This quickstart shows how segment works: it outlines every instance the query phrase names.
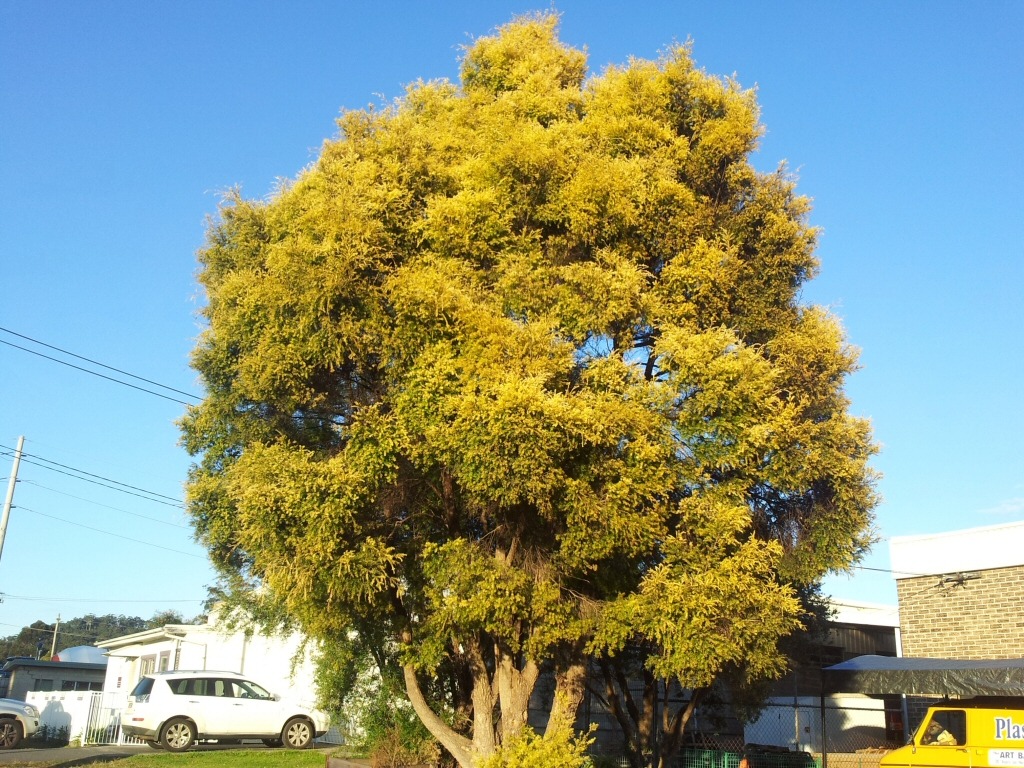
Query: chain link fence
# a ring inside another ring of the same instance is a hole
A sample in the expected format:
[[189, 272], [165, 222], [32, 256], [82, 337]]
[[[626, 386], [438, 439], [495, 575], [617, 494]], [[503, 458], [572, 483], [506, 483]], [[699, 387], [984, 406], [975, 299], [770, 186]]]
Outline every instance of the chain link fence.
[[[696, 712], [686, 731], [683, 748], [674, 760], [672, 768], [877, 768], [881, 756], [904, 743], [903, 706], [899, 697], [873, 698], [865, 696], [843, 697], [795, 697], [771, 700], [754, 720], [744, 723], [719, 713]], [[597, 738], [593, 751], [602, 757], [602, 764], [616, 764], [626, 767], [621, 735], [611, 715], [591, 700], [581, 713], [581, 722], [598, 723]], [[740, 766], [744, 755], [748, 757], [747, 764]]]

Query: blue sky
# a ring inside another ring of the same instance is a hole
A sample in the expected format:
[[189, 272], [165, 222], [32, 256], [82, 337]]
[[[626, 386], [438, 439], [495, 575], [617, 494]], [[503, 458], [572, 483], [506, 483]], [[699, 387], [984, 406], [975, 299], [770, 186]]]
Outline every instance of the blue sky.
[[[827, 581], [835, 597], [895, 603], [886, 539], [1024, 519], [1024, 410], [1018, 397], [1023, 355], [1024, 222], [1024, 4], [1016, 2], [593, 2], [560, 0], [562, 40], [588, 50], [592, 71], [634, 57], [653, 58], [669, 43], [691, 39], [698, 65], [757, 89], [767, 132], [754, 163], [768, 171], [785, 159], [814, 203], [812, 222], [821, 227], [821, 275], [805, 288], [805, 301], [831, 306], [862, 353], [862, 369], [848, 383], [853, 412], [871, 418], [881, 451], [873, 464], [883, 475], [877, 521], [881, 541], [861, 571]], [[238, 184], [249, 197], [262, 197], [315, 159], [339, 112], [399, 96], [404, 85], [419, 78], [457, 78], [460, 47], [525, 11], [549, 8], [546, 3], [471, 1], [427, 2], [71, 1], [0, 0], [0, 327], [186, 392], [201, 393], [187, 359], [199, 328], [195, 254], [222, 191]], [[0, 477], [7, 477], [18, 435], [27, 441], [0, 566], [0, 637], [38, 619], [112, 613], [148, 617], [166, 608], [197, 615], [213, 575], [178, 506], [189, 459], [177, 445], [180, 403], [115, 384], [8, 345], [15, 344], [86, 367], [84, 363], [0, 330]]]

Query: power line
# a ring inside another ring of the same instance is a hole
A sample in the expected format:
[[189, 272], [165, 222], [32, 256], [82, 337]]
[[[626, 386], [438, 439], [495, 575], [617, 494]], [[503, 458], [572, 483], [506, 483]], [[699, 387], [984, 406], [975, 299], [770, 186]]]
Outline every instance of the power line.
[[117, 379], [61, 360], [4, 340], [0, 340], [0, 344], [15, 348], [43, 358], [66, 366], [107, 380], [116, 383], [174, 402], [188, 406], [195, 403], [185, 401], [126, 382]]
[[[94, 630], [89, 634], [83, 634], [79, 632], [68, 632], [63, 629], [63, 622], [59, 634], [61, 639], [73, 638], [87, 641], [91, 644], [95, 644], [103, 640], [111, 640], [110, 631], [124, 632], [124, 628], [114, 627], [108, 627], [106, 632], [102, 633]], [[54, 630], [53, 626], [44, 628], [27, 626], [21, 627], [14, 624], [0, 622], [0, 626], [5, 626], [19, 629], [18, 633], [0, 639], [6, 643], [8, 648], [18, 641], [18, 636], [23, 632], [37, 633], [46, 636], [52, 636]], [[187, 618], [182, 617], [182, 623], [188, 624]], [[130, 632], [145, 631], [130, 628]]]
[[21, 480], [23, 482], [48, 491], [70, 498], [90, 504], [137, 517], [152, 522], [180, 528], [188, 528], [189, 526], [185, 524], [180, 524], [151, 517], [82, 497], [67, 493], [51, 488], [30, 480]]
[[864, 571], [869, 571], [888, 574], [895, 577], [898, 575], [904, 577], [920, 577], [929, 576], [933, 574], [924, 574], [902, 571], [896, 571], [891, 569], [854, 565], [853, 569]]
[[[180, 499], [146, 489], [53, 461], [32, 453], [22, 452], [22, 460], [26, 463], [103, 487], [158, 503], [181, 508], [185, 505]], [[0, 443], [0, 449], [4, 449], [4, 455], [11, 455], [14, 449]]]
[[[83, 634], [79, 632], [69, 632], [64, 629], [63, 623], [59, 632], [60, 639], [73, 638], [83, 639], [92, 642], [98, 637], [102, 637], [97, 631], [90, 634]], [[20, 629], [19, 635], [23, 632], [32, 632], [41, 634], [52, 635], [54, 628], [53, 626], [45, 627], [39, 627], [25, 626]], [[2, 639], [5, 641], [17, 640], [17, 636], [13, 635]], [[17, 627], [17, 625], [6, 623], [0, 623], [0, 626]]]
[[[38, 627], [25, 626], [21, 628], [21, 632], [33, 632], [50, 635], [54, 632], [53, 626], [40, 628]], [[68, 638], [68, 637], [92, 640], [95, 635], [86, 635], [73, 632], [67, 632], [60, 630], [60, 638]], [[16, 627], [17, 625], [6, 623], [0, 623], [0, 626]], [[6, 641], [12, 638], [1, 638]]]
[[[96, 485], [153, 502], [179, 508], [184, 507], [180, 501], [169, 502], [158, 498], [154, 498], [130, 491], [94, 480], [40, 464], [23, 458], [25, 463], [42, 468]], [[142, 493], [148, 493], [146, 490]]]
[[[18, 636], [23, 632], [31, 632], [48, 635], [52, 635], [54, 631], [54, 627], [39, 627], [23, 626], [17, 635], [13, 635], [2, 639], [9, 642], [16, 641]], [[98, 634], [82, 634], [75, 632], [68, 632], [61, 629], [60, 636], [62, 639], [69, 638], [75, 638], [87, 640], [91, 642], [94, 641]], [[16, 627], [16, 625], [5, 623], [1, 626]]]
[[[85, 368], [4, 340], [0, 340], [0, 343], [66, 366], [107, 380], [128, 387], [177, 403], [188, 406], [194, 405], [195, 402], [186, 401], [157, 392]], [[196, 401], [202, 400], [198, 396], [186, 395]], [[165, 386], [157, 384], [156, 386]]]
[[[4, 332], [33, 343], [59, 352], [100, 367], [161, 388], [184, 396], [196, 401], [203, 399], [189, 392], [183, 391], [105, 364], [49, 344], [6, 328], [0, 326], [0, 332]], [[34, 354], [40, 354], [30, 350], [20, 347], [15, 347]], [[58, 363], [67, 364], [59, 360], [53, 360]], [[10, 346], [16, 346], [5, 341]], [[126, 382], [118, 382], [126, 385]], [[157, 393], [151, 393], [163, 397]]]
[[41, 512], [19, 505], [17, 509], [25, 511], [54, 520], [129, 541], [139, 544], [156, 548], [199, 559], [204, 559], [202, 556], [141, 540], [125, 536], [93, 527]]
[[[926, 574], [902, 571], [897, 571], [890, 569], [858, 565], [854, 565], [851, 569], [857, 570], [874, 572], [888, 574], [896, 577], [896, 576], [912, 578], [916, 578], [933, 576], [935, 574]], [[12, 455], [13, 449], [8, 446], [0, 445], [0, 448], [5, 449], [4, 454], [7, 455]], [[23, 456], [23, 461], [25, 456], [33, 456], [32, 454], [24, 453]], [[184, 506], [182, 502], [177, 502], [177, 505]], [[49, 462], [60, 466], [65, 466], [54, 462]], [[32, 463], [34, 462], [28, 461], [26, 463]], [[44, 461], [49, 461], [45, 459], [41, 459]], [[147, 490], [143, 492], [150, 493]], [[172, 498], [166, 496], [163, 498]], [[46, 469], [50, 467], [42, 467]], [[81, 470], [73, 470], [77, 472]], [[157, 496], [161, 494], [153, 494]], [[108, 481], [111, 482], [118, 482], [116, 481]], [[0, 330], [4, 330], [1, 327]], [[83, 474], [89, 474], [88, 472]]]
[[144, 603], [183, 603], [200, 602], [204, 599], [184, 599], [180, 598], [166, 599], [134, 599], [112, 598], [80, 598], [13, 595], [9, 593], [0, 593], [4, 599], [12, 599], [39, 602], [64, 602], [87, 603], [129, 603], [133, 604]]

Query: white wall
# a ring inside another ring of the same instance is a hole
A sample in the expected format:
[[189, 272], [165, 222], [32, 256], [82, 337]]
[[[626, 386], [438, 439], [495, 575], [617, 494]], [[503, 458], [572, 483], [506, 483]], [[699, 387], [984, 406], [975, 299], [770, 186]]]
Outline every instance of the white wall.
[[266, 636], [256, 633], [223, 630], [213, 614], [206, 625], [170, 625], [163, 630], [157, 630], [109, 640], [109, 658], [103, 691], [115, 693], [125, 699], [141, 675], [141, 657], [169, 654], [169, 669], [233, 671], [246, 675], [272, 692], [312, 705], [315, 701], [315, 670], [308, 650], [295, 656], [302, 646], [302, 638], [299, 634]]
[[[141, 657], [168, 654], [170, 669], [231, 671], [243, 674], [274, 693], [311, 707], [316, 704], [315, 671], [311, 656], [311, 648], [303, 650], [302, 636], [298, 634], [266, 636], [256, 633], [223, 630], [214, 613], [206, 625], [169, 625], [163, 628], [108, 640], [108, 663], [104, 687], [105, 698], [113, 709], [121, 709], [127, 702], [127, 696], [141, 676]], [[342, 739], [337, 730], [333, 728], [321, 741], [341, 743]]]
[[[745, 743], [764, 744], [817, 753], [822, 752], [822, 736], [820, 699], [816, 697], [774, 698], [758, 718], [744, 726]], [[845, 745], [842, 751], [881, 746], [885, 741], [885, 714], [883, 701], [863, 696], [830, 696], [825, 699], [826, 704], [828, 739], [830, 745]]]
[[890, 540], [890, 563], [896, 579], [925, 575], [939, 575], [1015, 566], [1024, 564], [1024, 521], [940, 533], [915, 536], [895, 537]]
[[832, 620], [834, 623], [899, 628], [898, 606], [865, 602], [848, 599], [829, 598], [829, 605], [833, 612]]
[[45, 692], [38, 691], [27, 693], [26, 702], [35, 705], [40, 713], [40, 726], [46, 725], [53, 736], [62, 728], [67, 728], [69, 741], [81, 744], [84, 740], [84, 731], [88, 722], [92, 701], [102, 695], [98, 692]]
[[[302, 637], [298, 634], [266, 636], [256, 633], [249, 635], [243, 632], [223, 633], [214, 624], [190, 629], [181, 642], [181, 669], [208, 669], [234, 671], [245, 675], [274, 693], [284, 695], [312, 705], [315, 699], [315, 671], [310, 655], [312, 648], [296, 656], [302, 645]], [[191, 666], [185, 663], [185, 659], [194, 659], [199, 666]]]
[[115, 698], [126, 701], [127, 696], [141, 676], [141, 663], [138, 657], [144, 655], [156, 655], [159, 659], [160, 653], [168, 653], [173, 663], [176, 644], [172, 639], [160, 639], [156, 642], [136, 643], [118, 648], [109, 654], [104, 683], [103, 691]]

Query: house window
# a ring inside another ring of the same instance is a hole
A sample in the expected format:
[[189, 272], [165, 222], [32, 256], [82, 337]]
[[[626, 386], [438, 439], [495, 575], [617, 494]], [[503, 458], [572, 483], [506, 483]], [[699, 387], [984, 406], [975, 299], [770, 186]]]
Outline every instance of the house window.
[[78, 691], [101, 690], [103, 684], [84, 680], [61, 680], [61, 691]]
[[170, 661], [170, 651], [168, 650], [160, 653], [159, 658], [158, 671], [166, 671], [169, 669]]
[[143, 676], [152, 673], [155, 669], [157, 656], [153, 655], [145, 656], [140, 658], [140, 675]]
[[32, 691], [39, 691], [48, 692], [53, 691], [54, 682], [53, 679], [35, 679]]

